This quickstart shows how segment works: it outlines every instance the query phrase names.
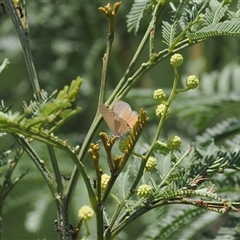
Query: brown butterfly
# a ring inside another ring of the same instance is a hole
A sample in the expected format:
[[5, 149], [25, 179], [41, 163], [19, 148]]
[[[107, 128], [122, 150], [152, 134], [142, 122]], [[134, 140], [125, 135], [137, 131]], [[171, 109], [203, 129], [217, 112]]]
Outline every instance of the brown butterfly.
[[114, 105], [113, 111], [109, 109], [106, 105], [102, 104], [99, 105], [99, 109], [105, 121], [110, 129], [114, 135], [119, 136], [125, 135], [126, 134], [130, 132], [137, 120], [138, 116], [137, 112], [132, 110], [129, 104], [123, 101], [116, 101]]

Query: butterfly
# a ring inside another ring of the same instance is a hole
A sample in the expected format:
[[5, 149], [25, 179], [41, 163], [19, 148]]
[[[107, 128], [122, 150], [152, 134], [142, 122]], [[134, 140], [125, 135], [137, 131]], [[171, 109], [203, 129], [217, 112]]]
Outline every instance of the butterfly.
[[132, 111], [132, 110], [129, 104], [123, 101], [116, 101], [114, 105], [113, 111], [109, 109], [106, 105], [102, 104], [99, 105], [99, 110], [108, 126], [114, 135], [118, 136], [122, 136], [130, 132], [132, 129], [138, 118], [138, 114], [136, 111]]

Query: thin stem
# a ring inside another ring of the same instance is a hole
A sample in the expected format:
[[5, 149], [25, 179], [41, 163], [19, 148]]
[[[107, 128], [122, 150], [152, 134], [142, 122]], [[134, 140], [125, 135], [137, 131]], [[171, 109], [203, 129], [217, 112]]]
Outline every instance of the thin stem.
[[[97, 202], [96, 201], [95, 195], [91, 185], [90, 180], [84, 168], [84, 166], [81, 161], [79, 161], [76, 155], [69, 149], [66, 151], [71, 158], [75, 164], [78, 171], [77, 171], [79, 175], [81, 172], [81, 175], [85, 183], [86, 187], [87, 188], [90, 200], [93, 206], [96, 206]], [[66, 199], [67, 199], [67, 203], [69, 203], [69, 189], [68, 187], [65, 191]], [[73, 184], [72, 182], [77, 180], [71, 178], [68, 186]]]
[[[67, 202], [69, 202], [71, 198], [77, 183], [80, 172], [83, 172], [84, 172], [84, 175], [81, 173], [83, 177], [87, 178], [88, 179], [85, 172], [81, 165], [83, 164], [81, 163], [85, 160], [88, 153], [87, 152], [87, 148], [89, 145], [94, 136], [94, 134], [100, 122], [101, 118], [100, 114], [98, 113], [96, 113], [95, 117], [89, 130], [82, 145], [79, 153], [76, 159], [75, 155], [71, 156], [77, 166], [74, 167], [71, 177], [71, 179], [65, 191], [65, 192], [67, 196]], [[80, 171], [79, 173], [79, 167], [80, 169], [81, 167]], [[77, 165], [76, 163], [77, 161]]]
[[89, 228], [87, 220], [84, 220], [84, 224], [86, 229], [86, 234], [83, 238], [83, 240], [87, 240], [91, 233]]
[[101, 201], [102, 200], [98, 201], [97, 210], [97, 218], [96, 216], [97, 222], [97, 239], [99, 240], [103, 240], [103, 231], [104, 233], [103, 228], [103, 211], [104, 207]]
[[69, 239], [68, 222], [67, 214], [67, 210], [68, 206], [64, 200], [63, 201], [64, 197], [61, 193], [59, 195], [57, 192], [57, 188], [56, 183], [53, 179], [50, 173], [47, 169], [43, 161], [42, 161], [34, 150], [28, 142], [23, 138], [19, 136], [15, 136], [16, 139], [26, 152], [33, 161], [37, 167], [44, 178], [51, 192], [57, 206], [59, 216], [59, 220], [60, 232], [61, 239], [65, 240]]
[[105, 234], [106, 239], [111, 239], [111, 231], [115, 223], [116, 222], [119, 215], [122, 209], [125, 205], [126, 199], [127, 201], [130, 197], [129, 193], [121, 202], [117, 207], [113, 214], [112, 218], [109, 224], [109, 226]]
[[21, 43], [25, 60], [29, 75], [32, 86], [34, 93], [36, 93], [36, 97], [39, 103], [41, 100], [40, 91], [40, 87], [32, 57], [29, 40], [29, 38], [25, 31], [25, 29], [20, 18], [14, 5], [12, 0], [3, 0], [3, 1], [8, 12], [9, 13], [16, 30]]
[[193, 26], [201, 21], [201, 18], [200, 17], [194, 20], [194, 21], [189, 23], [187, 27], [180, 33], [178, 37], [176, 37], [176, 38], [172, 44], [169, 49], [169, 52], [173, 52], [172, 51], [176, 46], [182, 39], [188, 30]]
[[112, 49], [112, 45], [114, 38], [114, 33], [109, 33], [108, 35], [108, 39], [107, 43], [106, 52], [104, 55], [103, 60], [102, 77], [101, 78], [100, 91], [98, 104], [100, 104], [104, 102], [105, 85], [107, 78], [107, 73], [109, 64], [111, 49]]
[[59, 194], [62, 194], [63, 190], [63, 186], [60, 172], [58, 164], [54, 150], [54, 149], [51, 145], [47, 144], [47, 146], [50, 158], [54, 172], [57, 185], [57, 190]]
[[[107, 78], [107, 72], [109, 64], [111, 49], [112, 49], [112, 45], [114, 38], [114, 18], [109, 18], [109, 29], [107, 45], [106, 52], [104, 55], [103, 60], [102, 76], [101, 78], [100, 91], [98, 105], [104, 102], [105, 85]], [[99, 240], [103, 239], [103, 206], [101, 198], [101, 175], [99, 169], [96, 169], [97, 177], [97, 184], [98, 182], [97, 188], [98, 204], [96, 209], [97, 229], [97, 235]], [[98, 108], [97, 113], [98, 115], [99, 110]]]
[[152, 15], [152, 19], [151, 24], [152, 22], [152, 28], [150, 32], [149, 41], [149, 59], [152, 60], [150, 59], [154, 58], [154, 44], [155, 30], [155, 26], [157, 19], [158, 8], [158, 4], [162, 3], [161, 2], [160, 0], [156, 6], [154, 6], [154, 10]]
[[68, 207], [65, 200], [63, 196], [59, 197], [61, 198], [56, 198], [55, 201], [57, 206], [58, 212], [58, 224], [60, 239], [63, 240], [68, 240], [69, 238], [69, 232], [68, 215]]
[[15, 138], [23, 148], [25, 151], [33, 161], [36, 166], [40, 172], [47, 184], [54, 198], [55, 199], [58, 194], [57, 195], [56, 187], [56, 183], [53, 179], [51, 174], [46, 167], [43, 160], [41, 160], [37, 153], [35, 151], [32, 147], [23, 137], [19, 136], [14, 136]]
[[96, 172], [97, 190], [97, 206], [96, 204], [94, 211], [95, 209], [96, 215], [97, 229], [97, 233], [98, 239], [102, 239], [103, 237], [103, 209], [102, 194], [101, 181], [102, 173], [100, 169], [99, 163], [99, 159], [97, 160], [96, 160], [95, 164], [94, 164]]

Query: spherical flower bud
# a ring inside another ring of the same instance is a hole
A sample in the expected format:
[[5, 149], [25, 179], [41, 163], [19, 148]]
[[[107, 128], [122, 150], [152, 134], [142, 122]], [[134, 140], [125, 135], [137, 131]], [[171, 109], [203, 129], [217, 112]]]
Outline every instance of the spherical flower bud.
[[105, 191], [107, 187], [108, 183], [110, 179], [110, 176], [107, 174], [103, 174], [101, 177], [101, 187], [102, 191]]
[[[161, 117], [163, 116], [164, 111], [166, 107], [166, 105], [165, 104], [161, 104], [157, 106], [156, 112], [156, 116]], [[168, 117], [170, 113], [170, 112], [168, 109], [165, 116]]]
[[143, 197], [146, 198], [151, 196], [153, 192], [153, 190], [151, 186], [149, 185], [144, 184], [140, 186], [139, 186], [137, 190], [137, 194], [139, 197]]
[[146, 164], [145, 169], [146, 171], [150, 172], [156, 167], [157, 163], [157, 159], [154, 157], [149, 157], [149, 158]]
[[199, 82], [198, 78], [194, 75], [190, 75], [186, 80], [186, 87], [190, 89], [194, 89], [198, 87], [199, 83]]
[[162, 89], [158, 89], [154, 91], [153, 97], [154, 99], [163, 100], [167, 97], [166, 96], [163, 90]]
[[170, 148], [168, 149], [174, 150], [178, 149], [180, 147], [181, 143], [181, 138], [177, 136], [173, 136], [175, 137], [170, 138], [167, 143], [167, 146]]
[[79, 218], [85, 220], [89, 220], [93, 217], [94, 213], [94, 212], [91, 207], [85, 205], [84, 207], [83, 205], [82, 209], [81, 207], [78, 214]]
[[171, 57], [170, 62], [170, 63], [172, 66], [177, 68], [178, 67], [183, 63], [183, 56], [180, 54], [175, 54]]

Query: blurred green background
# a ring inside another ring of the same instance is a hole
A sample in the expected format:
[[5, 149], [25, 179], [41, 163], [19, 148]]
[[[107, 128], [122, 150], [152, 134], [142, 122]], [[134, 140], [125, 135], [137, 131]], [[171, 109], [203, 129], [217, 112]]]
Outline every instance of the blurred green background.
[[[61, 138], [67, 138], [72, 145], [81, 144], [96, 112], [102, 65], [102, 58], [105, 51], [108, 29], [108, 23], [106, 18], [97, 8], [106, 5], [109, 1], [42, 0], [36, 1], [26, 0], [28, 15], [32, 53], [41, 88], [50, 93], [57, 89], [61, 89], [78, 76], [82, 77], [84, 81], [75, 105], [83, 106], [83, 111], [76, 117], [66, 124], [59, 132]], [[53, 222], [56, 218], [55, 206], [52, 201], [51, 196], [40, 175], [28, 157], [24, 155], [15, 174], [16, 177], [27, 169], [31, 169], [26, 177], [18, 183], [6, 200], [4, 208], [3, 223], [3, 239], [58, 239], [58, 234], [54, 232]], [[0, 75], [0, 98], [4, 101], [6, 106], [13, 104], [12, 111], [22, 111], [23, 101], [29, 102], [33, 95], [19, 40], [9, 16], [0, 9], [0, 63], [7, 57], [11, 63]], [[180, 70], [182, 75], [193, 74], [199, 76], [209, 76], [209, 82], [213, 79], [212, 74], [219, 76], [225, 67], [235, 63], [234, 71], [239, 73], [239, 64], [240, 42], [238, 38], [218, 37], [199, 44], [183, 51], [184, 63]], [[143, 19], [137, 36], [127, 32], [126, 21], [126, 16], [130, 11], [133, 1], [123, 0], [116, 22], [116, 30], [109, 70], [107, 86], [109, 95], [123, 75], [147, 27], [150, 13]], [[144, 106], [151, 113], [151, 107], [155, 104], [151, 98], [153, 90], [159, 88], [167, 89], [171, 87], [173, 76], [173, 72], [168, 59], [166, 59], [145, 76], [138, 84], [135, 89], [128, 94], [127, 101], [137, 110]], [[80, 179], [73, 202], [70, 208], [70, 221], [76, 225], [78, 209], [87, 202], [87, 193]], [[73, 165], [62, 152], [58, 151], [60, 163], [63, 174], [70, 175]], [[157, 26], [155, 48], [156, 52], [166, 48], [161, 41], [160, 22]], [[47, 164], [46, 145], [34, 142], [34, 147]], [[176, 123], [176, 119], [172, 119], [167, 126], [166, 132], [184, 128], [184, 123]], [[13, 140], [8, 137], [1, 140], [0, 150], [4, 151], [10, 146]], [[147, 47], [135, 67], [148, 60], [148, 52]], [[145, 224], [143, 220], [126, 231], [130, 233], [141, 226], [143, 232]], [[189, 140], [193, 139], [195, 133], [189, 125], [185, 131]], [[148, 124], [148, 136], [154, 131], [154, 120]], [[86, 164], [89, 169], [89, 176], [95, 177], [90, 163]], [[230, 85], [229, 91], [239, 92], [239, 90]], [[124, 234], [118, 239], [127, 239]], [[106, 125], [101, 128], [106, 130]]]

